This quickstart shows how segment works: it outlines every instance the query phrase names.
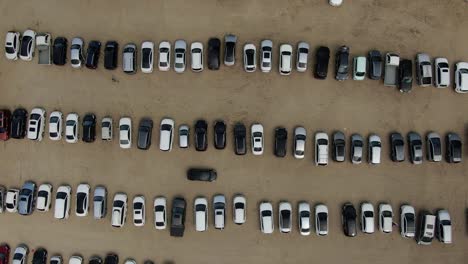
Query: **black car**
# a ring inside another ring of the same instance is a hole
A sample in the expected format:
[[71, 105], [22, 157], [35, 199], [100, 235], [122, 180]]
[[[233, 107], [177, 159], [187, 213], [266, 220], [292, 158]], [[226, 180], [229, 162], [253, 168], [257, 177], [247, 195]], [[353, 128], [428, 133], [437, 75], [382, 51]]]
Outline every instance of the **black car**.
[[355, 237], [357, 234], [357, 225], [356, 218], [357, 216], [355, 207], [350, 203], [345, 203], [342, 209], [342, 221], [344, 234], [349, 237]]
[[442, 160], [442, 144], [440, 136], [436, 133], [434, 132], [430, 132], [426, 137], [427, 159], [432, 162], [438, 162]]
[[195, 147], [197, 151], [205, 151], [207, 148], [207, 128], [208, 126], [206, 121], [204, 120], [197, 120], [196, 124], [195, 125]]
[[42, 248], [38, 248], [34, 253], [33, 257], [32, 264], [46, 264], [47, 260], [47, 257], [48, 253], [46, 249]]
[[210, 38], [208, 42], [208, 69], [213, 70], [218, 70], [220, 66], [220, 53], [221, 41], [217, 38]]
[[56, 65], [65, 65], [67, 60], [67, 39], [63, 37], [58, 37], [54, 40], [53, 47], [53, 63]]
[[391, 149], [391, 157], [392, 161], [397, 162], [401, 162], [405, 160], [404, 145], [404, 140], [403, 136], [399, 133], [393, 133], [390, 135]]
[[89, 43], [87, 51], [86, 62], [85, 64], [87, 68], [92, 69], [96, 69], [98, 64], [100, 54], [101, 42], [92, 40], [90, 43]]
[[402, 59], [401, 61], [400, 59], [399, 70], [399, 88], [400, 92], [404, 92], [407, 93], [411, 91], [412, 89], [412, 79], [413, 81], [412, 72], [412, 61], [407, 59]]
[[17, 139], [21, 139], [25, 137], [26, 135], [26, 125], [28, 112], [25, 109], [21, 108], [16, 108], [12, 114], [10, 130], [11, 128], [10, 135], [13, 138]]
[[102, 264], [102, 260], [101, 258], [97, 256], [94, 256], [90, 258], [89, 263], [90, 264]]
[[330, 55], [330, 50], [328, 47], [322, 46], [317, 49], [316, 54], [316, 61], [315, 66], [314, 77], [318, 79], [326, 79], [328, 71], [328, 67]]
[[180, 197], [175, 197], [172, 203], [172, 212], [171, 221], [170, 236], [177, 237], [183, 237], [185, 228], [185, 219], [186, 207], [186, 203], [185, 199]]
[[222, 121], [218, 121], [215, 123], [214, 130], [214, 140], [215, 148], [218, 149], [224, 149], [226, 145], [226, 124]]
[[107, 41], [104, 50], [104, 68], [108, 70], [113, 70], [117, 68], [118, 60], [118, 50], [119, 44], [115, 41]]
[[344, 133], [340, 131], [338, 131], [333, 134], [333, 160], [337, 162], [344, 162], [345, 160], [346, 152], [345, 148], [346, 144], [346, 139]]
[[95, 141], [96, 133], [96, 116], [93, 114], [86, 114], [83, 120], [82, 127], [83, 125], [83, 133], [82, 140], [85, 142], [90, 143]]
[[211, 169], [202, 169], [192, 168], [187, 171], [187, 179], [193, 181], [206, 181], [211, 182], [216, 180], [217, 178], [217, 173], [215, 170]]
[[241, 123], [237, 123], [234, 128], [234, 138], [235, 154], [240, 155], [245, 155], [247, 151], [246, 141], [246, 137], [247, 133], [245, 125]]
[[107, 254], [104, 260], [104, 264], [118, 264], [119, 260], [119, 259], [118, 255], [113, 253], [108, 253], [110, 254]]
[[336, 53], [335, 58], [335, 79], [341, 81], [348, 79], [349, 67], [349, 47], [345, 46], [341, 46]]
[[140, 121], [138, 132], [138, 135], [137, 146], [139, 149], [146, 150], [151, 146], [152, 132], [153, 126], [153, 122], [150, 118], [145, 118]]
[[275, 129], [275, 145], [274, 152], [275, 156], [280, 157], [284, 157], [286, 156], [287, 140], [287, 131], [285, 128], [281, 127]]
[[368, 74], [369, 78], [374, 80], [378, 80], [382, 77], [383, 69], [383, 65], [382, 54], [377, 50], [372, 50], [368, 52], [368, 57], [369, 69]]
[[446, 135], [446, 161], [450, 163], [458, 163], [462, 161], [462, 143], [461, 139], [458, 134], [451, 132]]

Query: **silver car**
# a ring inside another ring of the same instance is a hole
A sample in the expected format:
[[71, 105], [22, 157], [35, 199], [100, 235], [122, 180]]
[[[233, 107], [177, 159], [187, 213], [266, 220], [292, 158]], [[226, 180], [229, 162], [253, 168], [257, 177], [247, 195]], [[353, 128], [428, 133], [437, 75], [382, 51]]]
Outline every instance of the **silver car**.
[[70, 56], [71, 60], [71, 66], [74, 68], [81, 68], [82, 62], [84, 61], [83, 50], [84, 42], [81, 38], [77, 37], [72, 39], [70, 51], [71, 52]]
[[353, 164], [360, 164], [362, 161], [363, 154], [364, 148], [364, 143], [363, 138], [361, 135], [357, 134], [353, 134], [351, 137], [351, 160]]
[[235, 50], [237, 41], [237, 37], [234, 35], [230, 34], [225, 36], [225, 47], [224, 60], [224, 64], [227, 66], [231, 66], [235, 64]]
[[105, 217], [106, 216], [107, 206], [107, 191], [105, 187], [101, 186], [97, 186], [94, 191], [93, 201], [94, 219], [101, 219]]
[[135, 74], [136, 72], [137, 48], [136, 44], [130, 43], [126, 45], [125, 44], [123, 51], [123, 59], [122, 63], [123, 71], [128, 74]]
[[177, 73], [181, 73], [185, 71], [186, 63], [186, 52], [187, 46], [185, 41], [183, 40], [178, 40], [175, 42], [174, 53], [174, 69]]
[[421, 164], [423, 160], [423, 149], [421, 136], [417, 133], [415, 132], [412, 132], [408, 133], [408, 141], [410, 156], [410, 161], [414, 164]]
[[22, 187], [19, 194], [18, 213], [22, 215], [29, 215], [33, 212], [35, 205], [35, 198], [36, 186], [35, 182], [27, 181]]
[[186, 125], [180, 125], [179, 128], [179, 147], [182, 148], [188, 148], [189, 146], [189, 137], [190, 131], [188, 126]]
[[381, 160], [381, 150], [382, 146], [381, 144], [381, 140], [379, 136], [375, 134], [373, 134], [369, 136], [368, 149], [368, 162], [373, 165], [380, 164]]
[[264, 40], [261, 42], [260, 55], [260, 67], [262, 72], [270, 72], [272, 68], [272, 60], [273, 42], [270, 40]]
[[428, 86], [432, 85], [432, 65], [431, 60], [428, 54], [424, 53], [418, 53], [416, 57], [416, 77], [417, 81], [420, 86]]
[[294, 157], [297, 159], [303, 159], [304, 157], [306, 141], [306, 129], [303, 127], [296, 127], [294, 133]]
[[428, 160], [432, 162], [440, 162], [442, 159], [442, 151], [441, 140], [440, 135], [434, 132], [430, 132], [426, 137], [427, 157]]
[[307, 70], [308, 60], [309, 48], [309, 44], [305, 42], [300, 42], [298, 43], [297, 54], [296, 67], [298, 72], [304, 72]]

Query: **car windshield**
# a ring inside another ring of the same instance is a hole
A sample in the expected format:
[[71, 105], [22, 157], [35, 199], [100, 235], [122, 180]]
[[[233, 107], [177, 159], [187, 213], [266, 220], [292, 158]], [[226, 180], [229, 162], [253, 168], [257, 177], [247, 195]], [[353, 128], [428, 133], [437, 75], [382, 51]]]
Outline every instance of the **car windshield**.
[[383, 217], [392, 217], [392, 213], [389, 211], [383, 211], [382, 214]]
[[14, 48], [12, 47], [5, 47], [5, 49], [6, 53], [11, 54], [15, 52]]
[[445, 226], [450, 226], [451, 225], [451, 221], [449, 220], [442, 220], [440, 223]]
[[120, 130], [125, 131], [129, 130], [129, 126], [127, 125], [121, 125], [120, 128]]
[[306, 48], [300, 48], [299, 51], [299, 53], [306, 53], [307, 54], [308, 53], [308, 49]]
[[262, 133], [260, 132], [254, 132], [253, 135], [255, 137], [261, 137], [262, 135]]
[[35, 120], [39, 120], [40, 116], [39, 114], [32, 114], [31, 117], [31, 119]]
[[437, 65], [441, 68], [448, 68], [449, 66], [447, 63], [443, 62], [442, 62]]
[[285, 56], [290, 56], [291, 54], [291, 52], [287, 51], [286, 51], [281, 54]]
[[262, 211], [262, 217], [267, 217], [272, 216], [272, 212], [268, 210], [266, 211]]
[[48, 192], [44, 190], [38, 192], [38, 197], [47, 197], [48, 196]]
[[205, 205], [201, 204], [197, 204], [195, 208], [196, 211], [199, 212], [204, 212], [206, 207]]
[[317, 142], [319, 145], [327, 145], [328, 143], [329, 142], [325, 139], [318, 139]]
[[365, 211], [367, 212], [364, 212], [364, 216], [367, 217], [374, 217], [374, 216], [373, 212], [369, 211]]
[[65, 199], [67, 196], [68, 195], [64, 192], [58, 192], [56, 196], [57, 199]]
[[172, 126], [168, 124], [164, 124], [161, 126], [161, 130], [166, 131], [171, 131], [172, 127]]
[[124, 203], [123, 201], [117, 200], [118, 201], [114, 201], [113, 206], [116, 207], [123, 207]]
[[160, 212], [164, 211], [164, 206], [160, 205], [156, 206], [155, 205], [155, 210], [156, 212]]
[[103, 127], [107, 128], [110, 127], [110, 122], [103, 122], [102, 124], [102, 128]]
[[244, 209], [244, 204], [242, 203], [235, 203], [235, 209]]
[[23, 256], [23, 254], [19, 253], [15, 253], [13, 257], [14, 260], [21, 260]]
[[354, 146], [357, 147], [362, 147], [363, 146], [363, 142], [359, 140], [355, 140], [357, 141], [354, 141]]
[[143, 203], [139, 202], [135, 203], [134, 204], [134, 209], [142, 209], [143, 207]]
[[188, 135], [188, 130], [180, 130], [179, 133], [179, 135], [184, 136]]
[[59, 120], [59, 118], [55, 116], [50, 118], [50, 123], [57, 123]]
[[69, 126], [74, 126], [75, 125], [75, 121], [73, 120], [68, 120], [67, 122], [66, 120], [66, 125]]

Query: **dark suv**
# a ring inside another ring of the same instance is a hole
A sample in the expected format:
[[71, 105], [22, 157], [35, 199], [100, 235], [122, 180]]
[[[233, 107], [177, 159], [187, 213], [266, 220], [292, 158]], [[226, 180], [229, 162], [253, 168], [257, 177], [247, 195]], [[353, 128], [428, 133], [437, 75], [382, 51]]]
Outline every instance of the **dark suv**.
[[46, 264], [47, 260], [47, 257], [48, 253], [46, 249], [42, 248], [38, 248], [34, 253], [33, 257], [32, 264]]
[[335, 79], [341, 81], [348, 79], [349, 65], [349, 47], [345, 46], [341, 46], [338, 50], [335, 56]]
[[172, 213], [171, 222], [170, 235], [174, 237], [181, 237], [184, 235], [185, 225], [185, 221], [186, 203], [185, 199], [180, 197], [175, 197], [172, 203]]
[[14, 110], [11, 121], [11, 131], [10, 136], [13, 138], [17, 139], [21, 139], [25, 137], [26, 133], [26, 125], [28, 112], [24, 109], [23, 108], [19, 108]]
[[118, 264], [119, 260], [119, 259], [118, 255], [113, 253], [108, 253], [110, 254], [107, 254], [104, 260], [104, 264]]
[[138, 131], [138, 135], [137, 146], [139, 149], [146, 150], [151, 146], [152, 132], [153, 126], [153, 122], [152, 120], [147, 118], [143, 118], [140, 122]]
[[53, 63], [56, 65], [65, 65], [67, 60], [67, 39], [63, 37], [58, 37], [54, 40], [53, 47]]
[[198, 120], [195, 125], [195, 147], [197, 151], [205, 151], [207, 148], [207, 122], [204, 120]]
[[314, 77], [318, 79], [326, 79], [328, 71], [328, 67], [330, 55], [330, 50], [328, 47], [322, 46], [317, 49], [316, 54], [316, 62], [315, 66]]
[[96, 133], [96, 116], [93, 114], [86, 114], [83, 120], [83, 124], [82, 122], [83, 128], [83, 133], [82, 140], [85, 142], [90, 143], [95, 141]]
[[368, 57], [369, 69], [368, 74], [369, 78], [374, 80], [378, 80], [381, 78], [383, 71], [383, 67], [382, 54], [377, 50], [372, 50], [368, 53]]
[[226, 145], [226, 124], [222, 121], [218, 121], [215, 123], [214, 130], [214, 134], [215, 132], [214, 138], [215, 149], [224, 149]]
[[458, 134], [451, 132], [446, 135], [446, 158], [447, 162], [452, 163], [458, 163], [462, 161], [462, 142], [460, 137]]
[[246, 137], [247, 133], [245, 125], [241, 123], [237, 123], [234, 128], [234, 136], [235, 154], [240, 155], [245, 155], [247, 151], [246, 141]]
[[285, 128], [281, 127], [275, 129], [275, 145], [274, 152], [275, 156], [280, 157], [285, 157], [286, 155], [287, 135], [287, 131]]
[[221, 41], [217, 38], [210, 38], [208, 42], [208, 69], [213, 70], [218, 70], [220, 66], [220, 53]]
[[355, 237], [357, 234], [357, 229], [356, 218], [357, 216], [355, 207], [350, 203], [345, 203], [342, 209], [342, 221], [344, 234], [349, 237]]
[[404, 92], [407, 93], [411, 91], [412, 89], [412, 79], [413, 81], [412, 72], [412, 61], [407, 59], [402, 59], [401, 61], [400, 59], [399, 70], [399, 86], [400, 92]]
[[108, 70], [113, 70], [117, 68], [118, 60], [118, 50], [119, 44], [115, 41], [108, 41], [105, 46], [104, 53], [104, 68]]
[[98, 64], [100, 54], [101, 42], [97, 41], [91, 41], [88, 46], [86, 59], [86, 63], [85, 64], [87, 68], [92, 69], [96, 69]]

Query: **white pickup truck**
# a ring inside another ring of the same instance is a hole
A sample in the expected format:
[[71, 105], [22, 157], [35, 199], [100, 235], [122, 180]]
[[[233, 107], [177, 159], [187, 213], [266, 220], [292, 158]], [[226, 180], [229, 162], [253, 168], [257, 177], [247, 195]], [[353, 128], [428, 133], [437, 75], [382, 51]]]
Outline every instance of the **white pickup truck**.
[[400, 59], [399, 55], [395, 53], [386, 53], [385, 60], [385, 67], [384, 84], [385, 86], [389, 86], [393, 87], [396, 86], [398, 78], [397, 77], [397, 70], [399, 65]]
[[38, 58], [39, 56], [38, 64], [45, 65], [50, 65], [51, 63], [51, 35], [48, 33], [41, 33], [36, 36], [36, 48], [38, 51]]

